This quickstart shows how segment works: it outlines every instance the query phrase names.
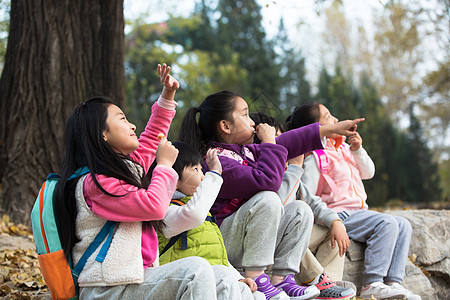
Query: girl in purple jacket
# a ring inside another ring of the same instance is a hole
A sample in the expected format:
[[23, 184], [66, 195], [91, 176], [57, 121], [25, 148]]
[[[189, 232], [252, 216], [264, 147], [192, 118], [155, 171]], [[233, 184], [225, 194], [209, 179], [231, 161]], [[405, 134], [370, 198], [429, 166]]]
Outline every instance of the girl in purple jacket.
[[[266, 299], [312, 299], [320, 293], [315, 286], [310, 287], [298, 286], [293, 275], [299, 271], [300, 262], [307, 248], [313, 221], [311, 209], [301, 201], [296, 201], [284, 207], [277, 193], [282, 181], [287, 160], [313, 150], [323, 148], [322, 138], [331, 134], [354, 135], [355, 125], [364, 119], [342, 121], [336, 124], [321, 126], [317, 123], [285, 133], [275, 139], [275, 129], [267, 124], [260, 124], [254, 129], [254, 123], [249, 116], [249, 109], [245, 100], [232, 92], [224, 91], [209, 95], [199, 107], [191, 108], [183, 118], [179, 139], [192, 145], [203, 154], [210, 148], [218, 148], [223, 171], [223, 184], [211, 212], [216, 218], [223, 236], [229, 260], [235, 267], [244, 269], [245, 277], [253, 278], [257, 284], [259, 291], [265, 294]], [[272, 264], [272, 279], [265, 273], [265, 269]], [[252, 144], [255, 133], [262, 143]], [[207, 170], [208, 166], [204, 163], [203, 167]]]

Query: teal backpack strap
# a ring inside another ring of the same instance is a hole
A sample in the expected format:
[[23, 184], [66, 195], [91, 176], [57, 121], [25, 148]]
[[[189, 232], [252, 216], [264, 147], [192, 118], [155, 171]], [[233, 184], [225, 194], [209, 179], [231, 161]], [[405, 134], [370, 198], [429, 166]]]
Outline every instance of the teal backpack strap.
[[75, 173], [71, 175], [68, 180], [70, 180], [77, 177], [81, 176], [90, 172], [90, 170], [87, 166], [83, 166], [85, 167], [82, 167], [78, 169], [74, 172]]
[[[108, 250], [111, 243], [114, 232], [115, 223], [114, 221], [112, 225], [108, 225], [109, 227], [108, 235], [106, 241], [100, 250], [95, 260], [99, 262], [103, 262], [106, 256]], [[107, 224], [103, 225], [106, 226], [107, 226]], [[107, 222], [111, 222], [113, 221], [109, 221]]]

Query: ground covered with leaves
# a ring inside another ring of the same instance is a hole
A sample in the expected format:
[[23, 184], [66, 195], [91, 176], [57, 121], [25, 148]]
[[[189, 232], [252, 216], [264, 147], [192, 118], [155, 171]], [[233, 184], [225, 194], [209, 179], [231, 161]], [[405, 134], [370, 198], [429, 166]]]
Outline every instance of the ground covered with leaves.
[[[31, 230], [22, 224], [17, 225], [12, 223], [7, 215], [3, 215], [0, 221], [0, 299], [34, 299], [43, 300], [51, 299], [46, 285], [41, 273], [38, 260], [38, 256], [35, 250], [33, 236]], [[352, 300], [361, 299], [355, 296]]]
[[0, 224], [0, 299], [44, 299], [48, 298], [48, 290], [40, 271], [37, 254], [35, 248], [31, 247], [34, 243], [32, 233], [27, 227], [21, 224], [16, 225], [11, 222], [8, 216], [3, 215]]

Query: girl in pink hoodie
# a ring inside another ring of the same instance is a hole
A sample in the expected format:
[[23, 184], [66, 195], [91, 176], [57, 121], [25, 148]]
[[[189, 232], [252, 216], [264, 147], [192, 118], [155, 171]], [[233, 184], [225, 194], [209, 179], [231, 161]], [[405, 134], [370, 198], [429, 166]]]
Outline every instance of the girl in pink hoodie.
[[[322, 156], [321, 161], [328, 161], [328, 170], [326, 174], [321, 173], [321, 167], [316, 163], [314, 154], [307, 156], [304, 162], [304, 174], [302, 178], [306, 186], [326, 203], [328, 207], [336, 211], [346, 227], [347, 233], [351, 240], [367, 243], [364, 266], [364, 283], [361, 289], [360, 298], [369, 298], [373, 296], [377, 299], [383, 299], [401, 297], [417, 300], [422, 298], [400, 285], [404, 278], [407, 258], [412, 230], [409, 221], [402, 217], [369, 210], [366, 201], [367, 197], [362, 180], [372, 178], [375, 172], [374, 164], [362, 145], [362, 138], [358, 133], [348, 138], [348, 145], [345, 141], [345, 137], [336, 135], [329, 136], [324, 151], [326, 157]], [[316, 122], [324, 125], [337, 123], [338, 119], [334, 117], [324, 105], [316, 103], [306, 103], [296, 107], [289, 119], [288, 130], [298, 128]]]
[[[153, 106], [151, 117], [139, 139], [135, 133], [136, 127], [127, 120], [123, 111], [106, 97], [91, 98], [77, 107], [69, 118], [66, 130], [66, 151], [61, 178], [55, 190], [55, 208], [59, 217], [59, 231], [66, 256], [72, 256], [75, 265], [107, 220], [116, 221], [109, 247], [106, 239], [88, 259], [78, 278], [80, 299], [207, 299], [228, 298], [229, 292], [238, 289], [237, 282], [224, 280], [216, 287], [214, 271], [208, 261], [198, 257], [190, 257], [162, 266], [158, 265], [158, 243], [155, 228], [160, 226], [176, 187], [178, 175], [172, 168], [179, 152], [161, 135], [167, 135], [176, 107], [174, 96], [180, 84], [169, 73], [170, 67], [158, 65], [158, 72], [164, 86], [161, 96]], [[89, 167], [89, 174], [69, 180], [70, 175], [84, 167]], [[157, 164], [150, 179], [147, 175], [149, 167], [156, 158]], [[98, 252], [106, 248], [106, 255], [99, 259]]]

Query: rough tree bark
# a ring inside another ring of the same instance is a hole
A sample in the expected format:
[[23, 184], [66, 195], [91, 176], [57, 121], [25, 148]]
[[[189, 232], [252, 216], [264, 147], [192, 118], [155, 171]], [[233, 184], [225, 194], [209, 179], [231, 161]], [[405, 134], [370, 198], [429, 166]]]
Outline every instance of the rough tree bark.
[[4, 67], [0, 82], [0, 213], [7, 213], [13, 221], [29, 224], [29, 215], [39, 188], [48, 173], [59, 170], [62, 158], [64, 129], [68, 116], [75, 106], [88, 97], [97, 94], [111, 96], [119, 106], [124, 102], [124, 33], [123, 0], [66, 0], [16, 1], [11, 2], [10, 21], [10, 29]]

